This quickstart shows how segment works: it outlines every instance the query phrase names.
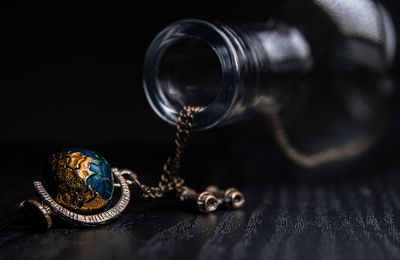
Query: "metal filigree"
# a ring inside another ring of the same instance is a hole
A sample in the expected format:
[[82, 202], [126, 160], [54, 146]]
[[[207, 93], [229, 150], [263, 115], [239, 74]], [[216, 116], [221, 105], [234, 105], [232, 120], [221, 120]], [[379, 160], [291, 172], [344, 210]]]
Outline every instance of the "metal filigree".
[[32, 200], [23, 201], [20, 205], [22, 208], [30, 206], [30, 207], [34, 206], [38, 208], [40, 213], [46, 218], [46, 227], [51, 228], [52, 224], [52, 220], [50, 216], [54, 216], [55, 215], [72, 224], [88, 226], [95, 226], [108, 223], [118, 217], [126, 208], [129, 203], [131, 195], [130, 196], [130, 191], [126, 177], [126, 172], [124, 177], [117, 168], [113, 168], [113, 172], [115, 179], [119, 182], [116, 186], [121, 188], [121, 196], [116, 204], [111, 208], [103, 212], [96, 214], [80, 214], [72, 211], [61, 205], [55, 200], [52, 197], [48, 192], [41, 181], [34, 181], [33, 185], [39, 196], [42, 200], [42, 203]]

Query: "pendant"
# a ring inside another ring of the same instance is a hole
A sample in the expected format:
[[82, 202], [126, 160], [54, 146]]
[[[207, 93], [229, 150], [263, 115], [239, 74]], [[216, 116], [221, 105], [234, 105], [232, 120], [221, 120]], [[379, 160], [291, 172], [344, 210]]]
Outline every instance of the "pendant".
[[245, 201], [243, 194], [233, 187], [222, 191], [213, 185], [207, 187], [205, 191], [199, 193], [184, 185], [184, 180], [176, 175], [171, 175], [170, 164], [172, 160], [168, 159], [165, 167], [166, 173], [162, 175], [158, 186], [150, 187], [140, 182], [133, 171], [126, 169], [111, 168], [107, 161], [101, 156], [95, 152], [87, 149], [77, 148], [64, 150], [51, 156], [49, 160], [49, 169], [45, 172], [43, 181], [34, 181], [33, 186], [40, 200], [26, 200], [20, 203], [20, 207], [25, 214], [35, 225], [50, 229], [53, 224], [53, 217], [57, 216], [66, 222], [80, 226], [95, 226], [108, 223], [121, 215], [129, 203], [131, 195], [129, 185], [136, 184], [143, 198], [160, 198], [169, 192], [174, 192], [181, 202], [193, 206], [203, 213], [211, 213], [221, 206], [230, 209], [236, 209], [241, 207]]
[[[115, 219], [126, 209], [131, 197], [129, 185], [134, 174], [134, 173], [128, 170], [120, 171], [116, 168], [111, 168], [107, 161], [101, 156], [95, 152], [90, 150], [78, 148], [64, 150], [50, 157], [49, 162], [49, 170], [45, 174], [43, 182], [34, 180], [33, 185], [41, 202], [34, 200], [26, 200], [20, 203], [20, 207], [28, 217], [47, 228], [51, 228], [53, 224], [52, 216], [58, 216], [63, 220], [71, 224], [87, 226], [95, 226], [107, 223]], [[119, 200], [113, 205], [114, 197], [118, 194]], [[117, 188], [121, 189], [117, 192]]]
[[[205, 191], [199, 193], [184, 185], [184, 179], [180, 176], [181, 158], [187, 143], [192, 127], [195, 114], [203, 111], [205, 107], [196, 107], [184, 106], [179, 114], [174, 142], [176, 146], [173, 154], [169, 156], [164, 165], [160, 180], [156, 186], [149, 186], [141, 183], [133, 171], [125, 169], [112, 168], [104, 158], [93, 151], [80, 148], [66, 149], [50, 157], [49, 162], [49, 168], [44, 177], [44, 182], [34, 180], [33, 185], [41, 201], [33, 200], [26, 200], [20, 203], [20, 207], [28, 218], [44, 227], [51, 228], [53, 224], [52, 216], [57, 216], [69, 223], [82, 226], [95, 226], [107, 223], [115, 219], [126, 209], [131, 197], [129, 185], [135, 184], [139, 188], [141, 196], [145, 198], [160, 198], [173, 191], [181, 202], [193, 205], [202, 213], [211, 213], [221, 206], [231, 209], [238, 209], [245, 203], [244, 195], [234, 187], [222, 191], [213, 185], [207, 187]], [[118, 202], [114, 202], [119, 195]]]

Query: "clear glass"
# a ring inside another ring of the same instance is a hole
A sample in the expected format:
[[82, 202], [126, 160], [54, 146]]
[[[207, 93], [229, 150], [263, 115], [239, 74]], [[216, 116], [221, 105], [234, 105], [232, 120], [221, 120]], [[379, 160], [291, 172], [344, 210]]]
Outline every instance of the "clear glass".
[[[285, 132], [276, 138], [290, 139], [290, 146], [294, 146], [308, 154], [328, 151], [342, 153], [336, 147], [347, 147], [354, 152], [354, 146], [367, 147], [382, 130], [385, 120], [385, 101], [393, 92], [389, 71], [395, 54], [396, 36], [390, 16], [379, 3], [369, 0], [311, 0], [306, 1], [286, 1], [275, 17], [269, 17], [263, 22], [222, 23], [192, 19], [179, 21], [169, 26], [157, 35], [148, 50], [144, 64], [144, 83], [146, 96], [154, 111], [165, 121], [175, 125], [180, 108], [185, 105], [206, 106], [205, 110], [196, 117], [194, 128], [200, 130], [222, 125], [249, 116], [253, 111], [267, 116], [275, 130], [282, 128]], [[311, 15], [314, 19], [303, 19]]]

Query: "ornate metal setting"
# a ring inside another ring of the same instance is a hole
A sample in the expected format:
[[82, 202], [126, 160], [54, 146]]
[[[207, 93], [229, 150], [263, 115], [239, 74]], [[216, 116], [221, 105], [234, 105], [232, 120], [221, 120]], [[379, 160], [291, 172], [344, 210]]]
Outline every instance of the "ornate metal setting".
[[[50, 170], [45, 179], [47, 190], [41, 181], [34, 181], [33, 185], [41, 200], [25, 200], [19, 205], [29, 217], [35, 216], [46, 228], [51, 228], [53, 224], [52, 216], [57, 216], [68, 223], [85, 226], [95, 226], [107, 223], [115, 219], [126, 209], [131, 197], [129, 185], [136, 185], [140, 190], [141, 196], [145, 198], [160, 198], [173, 191], [181, 201], [194, 205], [200, 212], [209, 213], [215, 211], [222, 205], [231, 209], [240, 208], [244, 203], [244, 195], [234, 188], [230, 188], [226, 190], [220, 190], [215, 186], [209, 186], [205, 191], [198, 193], [192, 189], [184, 186], [184, 180], [180, 175], [182, 157], [191, 132], [195, 114], [205, 110], [201, 107], [184, 107], [179, 114], [176, 133], [174, 141], [175, 147], [174, 153], [169, 157], [164, 165], [160, 180], [156, 186], [149, 186], [141, 183], [135, 172], [125, 169], [111, 168], [104, 158], [93, 151], [79, 148], [67, 149], [53, 155], [49, 160]], [[120, 198], [113, 206], [114, 188], [120, 188]]]
[[96, 214], [82, 214], [72, 211], [58, 203], [48, 192], [41, 181], [34, 181], [33, 185], [42, 201], [41, 203], [36, 200], [28, 200], [21, 202], [20, 206], [22, 209], [32, 211], [32, 209], [37, 209], [36, 211], [43, 215], [45, 222], [47, 228], [51, 228], [53, 223], [52, 216], [57, 216], [69, 223], [77, 225], [90, 226], [95, 226], [108, 223], [118, 217], [126, 208], [129, 203], [131, 198], [129, 184], [133, 182], [129, 180], [133, 177], [129, 175], [129, 171], [124, 171], [123, 174], [117, 168], [113, 168], [112, 172], [115, 178], [118, 182], [113, 186], [120, 188], [120, 197], [117, 203], [109, 209]]

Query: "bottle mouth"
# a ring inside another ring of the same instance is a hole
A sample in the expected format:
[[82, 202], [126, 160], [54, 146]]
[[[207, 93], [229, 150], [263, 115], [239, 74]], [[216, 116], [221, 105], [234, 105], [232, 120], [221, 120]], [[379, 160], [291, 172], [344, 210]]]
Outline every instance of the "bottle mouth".
[[237, 98], [238, 87], [237, 87], [239, 72], [238, 60], [235, 48], [228, 33], [216, 25], [200, 20], [192, 20], [179, 21], [167, 27], [157, 35], [151, 44], [146, 54], [144, 65], [144, 88], [147, 99], [154, 111], [164, 120], [171, 124], [176, 124], [179, 113], [183, 106], [199, 106], [207, 108], [195, 116], [197, 117], [192, 127], [197, 130], [204, 130], [220, 124], [227, 119]]

